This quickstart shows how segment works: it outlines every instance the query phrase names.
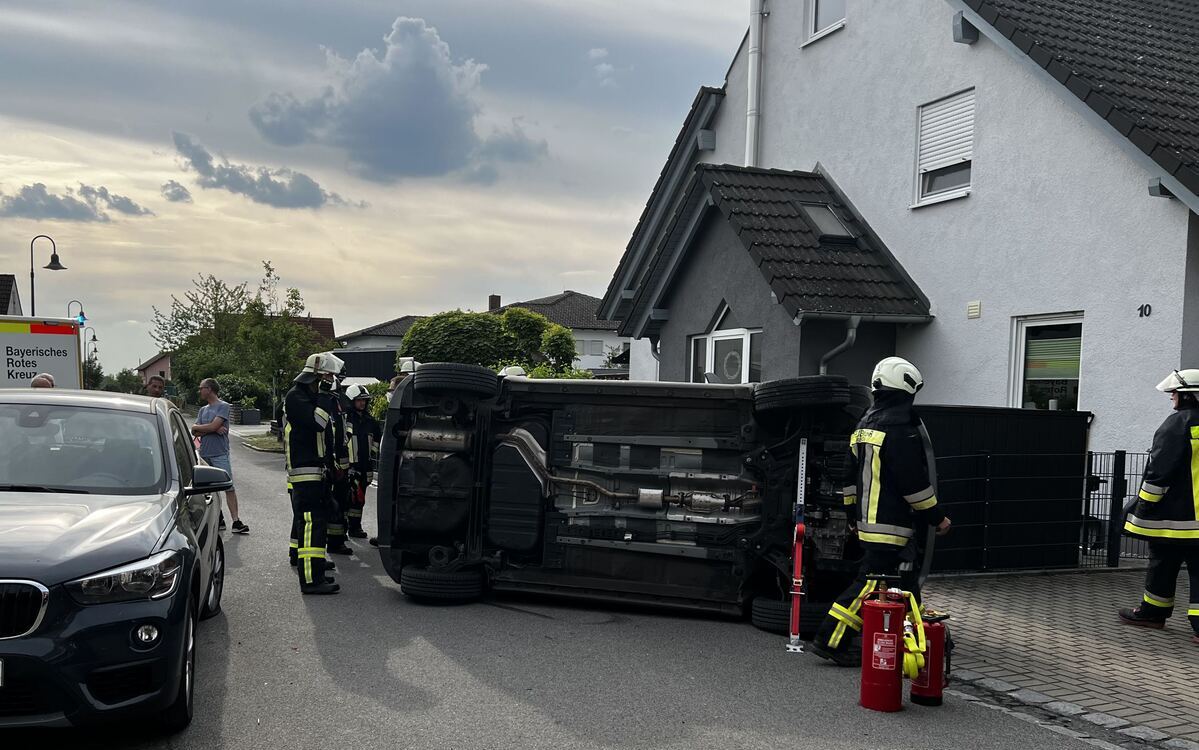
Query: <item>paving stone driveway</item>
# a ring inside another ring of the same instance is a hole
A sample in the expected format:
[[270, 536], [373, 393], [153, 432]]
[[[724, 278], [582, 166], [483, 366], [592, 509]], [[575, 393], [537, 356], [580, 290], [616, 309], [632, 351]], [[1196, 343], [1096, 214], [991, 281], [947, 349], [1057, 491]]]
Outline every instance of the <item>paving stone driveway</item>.
[[1119, 607], [1136, 605], [1143, 590], [1144, 570], [1112, 571], [931, 579], [926, 585], [926, 600], [933, 609], [950, 611], [953, 636], [956, 642], [953, 668], [970, 670], [1101, 713], [1113, 715], [1188, 740], [1199, 741], [1199, 645], [1191, 644], [1191, 629], [1185, 616], [1187, 597], [1186, 574], [1181, 575], [1176, 600], [1181, 603], [1181, 616], [1176, 613], [1161, 632], [1121, 625], [1114, 614]]

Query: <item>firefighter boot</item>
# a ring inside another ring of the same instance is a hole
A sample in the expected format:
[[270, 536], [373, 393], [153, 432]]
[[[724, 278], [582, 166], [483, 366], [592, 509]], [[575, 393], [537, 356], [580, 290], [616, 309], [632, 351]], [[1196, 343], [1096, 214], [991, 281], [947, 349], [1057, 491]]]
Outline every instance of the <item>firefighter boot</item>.
[[809, 650], [815, 655], [823, 659], [831, 661], [838, 666], [857, 668], [861, 666], [861, 654], [860, 643], [856, 641], [848, 647], [839, 649], [832, 649], [816, 640], [810, 643]]
[[1121, 621], [1125, 624], [1154, 629], [1163, 629], [1165, 624], [1165, 619], [1160, 617], [1153, 616], [1145, 612], [1141, 606], [1136, 608], [1123, 608], [1118, 611], [1118, 615]]

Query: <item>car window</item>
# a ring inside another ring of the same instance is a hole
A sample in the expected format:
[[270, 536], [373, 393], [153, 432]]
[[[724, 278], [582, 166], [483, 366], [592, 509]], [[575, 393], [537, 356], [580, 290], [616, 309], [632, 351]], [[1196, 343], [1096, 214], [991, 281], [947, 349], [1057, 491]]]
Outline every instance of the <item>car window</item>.
[[185, 487], [190, 486], [192, 482], [195, 459], [194, 445], [187, 430], [178, 414], [173, 414], [171, 419], [172, 437], [175, 455], [179, 470], [181, 485]]
[[160, 491], [165, 479], [165, 470], [157, 421], [153, 415], [94, 408], [25, 404], [0, 404], [0, 486], [32, 486], [46, 489], [104, 494], [151, 494]]

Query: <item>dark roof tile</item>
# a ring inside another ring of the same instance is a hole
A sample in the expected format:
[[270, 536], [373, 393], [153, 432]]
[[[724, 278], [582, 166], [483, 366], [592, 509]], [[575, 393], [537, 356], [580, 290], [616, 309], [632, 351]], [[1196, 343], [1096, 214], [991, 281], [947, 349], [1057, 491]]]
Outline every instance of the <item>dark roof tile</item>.
[[501, 307], [497, 312], [512, 308], [521, 308], [542, 314], [551, 321], [571, 329], [598, 330], [616, 330], [619, 324], [614, 321], [601, 320], [596, 317], [602, 300], [598, 298], [571, 290], [567, 290], [559, 294], [523, 302], [514, 303]]

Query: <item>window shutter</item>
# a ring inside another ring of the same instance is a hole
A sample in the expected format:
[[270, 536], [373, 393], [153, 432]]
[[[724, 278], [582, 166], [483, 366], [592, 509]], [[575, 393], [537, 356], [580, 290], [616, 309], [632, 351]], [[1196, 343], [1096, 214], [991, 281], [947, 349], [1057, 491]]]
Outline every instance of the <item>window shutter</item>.
[[975, 93], [973, 89], [920, 107], [918, 169], [921, 174], [972, 159], [975, 104]]
[[1074, 337], [1058, 339], [1028, 340], [1026, 345], [1025, 380], [1051, 380], [1078, 379], [1080, 370], [1081, 338]]

